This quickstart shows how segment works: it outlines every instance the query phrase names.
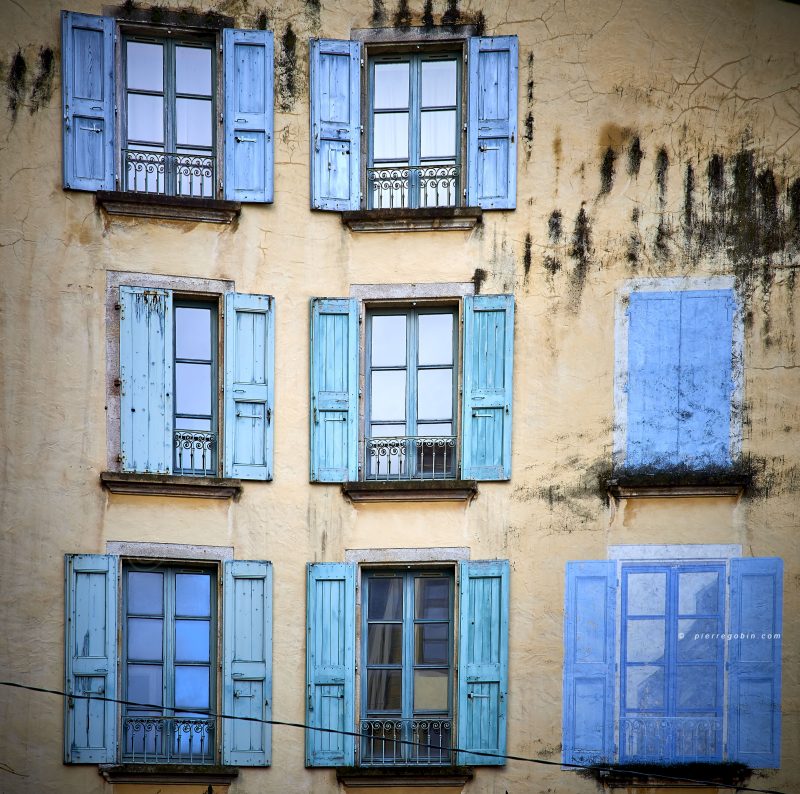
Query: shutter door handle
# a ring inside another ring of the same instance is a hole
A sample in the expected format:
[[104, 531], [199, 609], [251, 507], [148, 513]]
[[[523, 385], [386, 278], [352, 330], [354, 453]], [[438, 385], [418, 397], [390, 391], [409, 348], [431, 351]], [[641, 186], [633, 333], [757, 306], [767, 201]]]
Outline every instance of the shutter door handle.
[[241, 690], [235, 689], [234, 692], [234, 698], [253, 698], [256, 696], [253, 694], [244, 694]]
[[481, 145], [478, 147], [480, 152], [485, 152], [491, 150], [498, 150], [501, 148], [496, 146], [491, 146]]
[[258, 141], [254, 138], [245, 137], [239, 136], [234, 136], [235, 141], [238, 142], [251, 142], [255, 143]]
[[467, 696], [468, 699], [485, 698], [490, 698], [491, 696], [487, 694], [468, 693]]
[[488, 413], [479, 413], [475, 411], [474, 410], [472, 414], [473, 418], [492, 418], [493, 415]]
[[78, 128], [81, 130], [99, 134], [102, 132], [101, 129], [93, 127], [87, 127], [82, 125]]

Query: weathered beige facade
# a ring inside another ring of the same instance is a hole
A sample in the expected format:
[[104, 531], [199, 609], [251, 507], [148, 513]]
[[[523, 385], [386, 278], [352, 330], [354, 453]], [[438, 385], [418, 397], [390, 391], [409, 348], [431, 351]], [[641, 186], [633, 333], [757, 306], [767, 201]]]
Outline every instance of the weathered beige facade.
[[[800, 503], [798, 374], [800, 230], [800, 6], [778, 0], [697, 3], [620, 0], [605, 2], [381, 2], [192, 2], [192, 12], [230, 15], [238, 28], [258, 27], [260, 14], [275, 34], [275, 197], [273, 205], [243, 205], [240, 217], [230, 225], [110, 216], [96, 206], [94, 194], [61, 189], [60, 3], [4, 1], [1, 6], [0, 73], [5, 87], [0, 175], [3, 369], [2, 386], [2, 679], [60, 690], [64, 680], [64, 554], [106, 554], [109, 541], [231, 547], [237, 560], [271, 560], [274, 566], [273, 717], [292, 722], [304, 721], [306, 562], [345, 560], [347, 549], [467, 548], [471, 558], [511, 560], [508, 754], [557, 761], [561, 758], [564, 573], [567, 560], [607, 559], [609, 546], [655, 544], [740, 544], [743, 556], [784, 558], [782, 768], [752, 775], [749, 785], [787, 792], [800, 790], [800, 558], [796, 536]], [[349, 296], [353, 285], [470, 282], [482, 293], [513, 292], [516, 299], [512, 476], [509, 482], [481, 483], [473, 501], [353, 504], [336, 484], [309, 483], [309, 301], [314, 296]], [[348, 230], [338, 214], [310, 211], [308, 38], [350, 38], [352, 29], [423, 24], [423, 15], [481, 26], [486, 34], [519, 36], [517, 208], [486, 212], [474, 230], [366, 233]], [[274, 480], [245, 483], [239, 500], [113, 494], [102, 488], [99, 474], [108, 469], [106, 295], [112, 271], [233, 281], [236, 291], [275, 296]], [[615, 425], [615, 318], [618, 292], [629, 279], [733, 276], [743, 315], [742, 469], [753, 476], [743, 494], [701, 495], [665, 481], [661, 495], [609, 497]], [[95, 765], [63, 765], [63, 705], [56, 696], [3, 687], [0, 696], [0, 792], [206, 792], [207, 785], [106, 783]], [[271, 769], [243, 769], [225, 792], [344, 791], [333, 770], [304, 768], [303, 731], [275, 726]], [[504, 767], [477, 768], [464, 792], [593, 792], [597, 782], [554, 767], [510, 760]], [[114, 14], [98, 0], [70, 0], [68, 10]]]

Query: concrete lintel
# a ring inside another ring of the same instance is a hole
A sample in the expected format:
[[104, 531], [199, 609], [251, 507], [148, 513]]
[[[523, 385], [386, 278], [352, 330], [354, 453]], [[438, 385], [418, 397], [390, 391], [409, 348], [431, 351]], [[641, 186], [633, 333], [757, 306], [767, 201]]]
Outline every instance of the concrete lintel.
[[608, 547], [608, 560], [666, 560], [689, 559], [728, 559], [742, 556], [742, 546], [737, 544], [646, 544], [642, 545], [612, 545]]
[[221, 561], [234, 560], [234, 547], [192, 545], [188, 544], [173, 544], [153, 542], [136, 542], [107, 540], [106, 545], [106, 554], [124, 557], [136, 557], [162, 559]]
[[350, 290], [350, 296], [362, 300], [402, 300], [460, 298], [469, 295], [474, 295], [475, 289], [474, 281], [466, 282], [411, 283], [399, 284], [352, 284]]
[[448, 562], [470, 560], [470, 547], [434, 547], [432, 548], [389, 548], [367, 549], [345, 549], [345, 562], [352, 563], [405, 563], [428, 562]]
[[351, 39], [366, 44], [401, 43], [420, 43], [462, 41], [476, 35], [478, 30], [476, 25], [467, 24], [465, 25], [439, 25], [432, 27], [417, 26], [372, 28], [359, 28], [351, 29]]

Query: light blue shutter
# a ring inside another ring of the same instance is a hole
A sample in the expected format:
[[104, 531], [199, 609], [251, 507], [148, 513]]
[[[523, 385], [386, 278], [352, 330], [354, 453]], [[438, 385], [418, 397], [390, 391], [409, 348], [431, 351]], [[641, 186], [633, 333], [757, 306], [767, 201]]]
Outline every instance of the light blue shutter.
[[[65, 555], [66, 574], [65, 689], [70, 695], [97, 695], [114, 700], [116, 696], [117, 668], [117, 621], [118, 557], [103, 555]], [[65, 702], [65, 762], [70, 763], [112, 763], [116, 761], [117, 723], [117, 707], [115, 703], [69, 697]]]
[[469, 39], [468, 62], [469, 85], [468, 90], [469, 99], [467, 133], [467, 202], [469, 206], [479, 206], [485, 209], [513, 209], [516, 205], [516, 169], [518, 42], [517, 36], [475, 37]]
[[460, 753], [458, 763], [472, 765], [503, 765], [506, 759], [497, 757], [506, 753], [508, 677], [509, 565], [507, 560], [491, 561], [464, 561], [460, 563], [458, 698], [458, 723], [457, 744], [464, 752]]
[[224, 563], [223, 618], [223, 714], [249, 719], [223, 719], [223, 763], [235, 766], [269, 766], [271, 762], [271, 725], [248, 720], [272, 720], [272, 566], [270, 562], [232, 560]]
[[114, 37], [114, 18], [62, 11], [62, 71], [63, 183], [65, 188], [90, 191], [114, 189], [115, 126], [114, 65], [113, 41]]
[[613, 734], [615, 649], [616, 563], [612, 561], [567, 562], [564, 629], [563, 734], [563, 762], [571, 764], [611, 763], [614, 759], [614, 741]]
[[273, 104], [274, 43], [272, 31], [262, 30], [224, 29], [223, 34], [225, 77], [225, 177], [224, 194], [226, 199], [243, 202], [268, 203], [273, 201], [274, 136]]
[[121, 433], [122, 467], [123, 471], [158, 473], [171, 473], [173, 461], [173, 321], [172, 296], [170, 290], [120, 286], [120, 335]]
[[225, 444], [224, 467], [225, 476], [254, 480], [272, 480], [273, 434], [272, 411], [274, 395], [274, 301], [270, 296], [229, 293], [225, 297], [225, 369], [224, 388], [225, 410]]
[[360, 43], [355, 41], [313, 39], [310, 44], [311, 118], [311, 201], [313, 209], [337, 211], [358, 209], [360, 204], [359, 188], [360, 176]]
[[355, 299], [312, 299], [311, 346], [311, 481], [328, 482], [355, 481], [358, 477], [358, 305]]
[[514, 295], [465, 296], [464, 303], [464, 357], [462, 443], [462, 475], [464, 479], [489, 480], [509, 480], [511, 475], [512, 383], [513, 363]]
[[752, 768], [776, 768], [780, 767], [781, 723], [781, 649], [783, 560], [776, 558], [744, 558], [731, 560], [730, 590], [731, 638], [729, 646], [728, 760], [740, 762]]
[[[355, 732], [355, 585], [356, 568], [354, 564], [332, 563], [308, 564], [307, 627], [307, 691], [306, 722], [310, 727]], [[333, 732], [306, 730], [306, 766], [352, 766], [355, 761], [355, 737]]]

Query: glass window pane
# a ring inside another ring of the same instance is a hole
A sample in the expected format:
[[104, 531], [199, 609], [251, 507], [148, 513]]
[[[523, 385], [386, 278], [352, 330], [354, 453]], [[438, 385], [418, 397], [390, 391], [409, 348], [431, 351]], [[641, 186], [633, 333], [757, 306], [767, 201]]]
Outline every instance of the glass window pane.
[[132, 660], [145, 660], [154, 661], [162, 659], [163, 639], [163, 621], [159, 619], [137, 618], [129, 618], [127, 622], [127, 659]]
[[643, 710], [650, 709], [660, 709], [664, 707], [665, 701], [664, 690], [665, 680], [663, 667], [646, 666], [628, 667], [626, 671], [626, 708]]
[[414, 711], [448, 711], [448, 692], [449, 670], [438, 670], [416, 669], [414, 673]]
[[401, 620], [403, 611], [402, 600], [402, 580], [398, 578], [370, 578], [368, 594], [369, 601], [368, 610], [368, 620]]
[[415, 664], [432, 664], [447, 665], [449, 661], [449, 623], [432, 623], [430, 624], [416, 624], [415, 629]]
[[400, 670], [367, 670], [367, 711], [400, 711], [402, 700], [402, 674]]
[[153, 143], [164, 143], [163, 98], [156, 96], [128, 94], [128, 141], [141, 141]]
[[686, 666], [680, 665], [677, 671], [677, 702], [678, 708], [696, 710], [701, 709], [716, 710], [718, 705], [717, 700], [718, 668], [714, 666], [700, 666], [696, 665]]
[[177, 98], [176, 103], [176, 114], [177, 146], [205, 146], [210, 147], [212, 143], [212, 104], [210, 100]]
[[210, 586], [211, 578], [208, 573], [199, 573], [195, 574], [176, 574], [176, 614], [184, 616], [210, 616]]
[[379, 109], [404, 108], [409, 107], [409, 63], [376, 63], [374, 69], [374, 108]]
[[418, 333], [419, 337], [418, 346], [418, 364], [423, 365], [436, 365], [451, 364], [453, 360], [453, 314], [421, 314], [418, 319]]
[[719, 574], [715, 571], [698, 571], [692, 572], [679, 573], [678, 579], [679, 603], [679, 613], [687, 615], [698, 614], [717, 614], [719, 610]]
[[158, 665], [151, 665], [129, 664], [127, 668], [127, 694], [126, 699], [144, 705], [161, 705], [163, 701], [162, 667]]
[[661, 619], [649, 619], [645, 620], [627, 620], [627, 644], [626, 653], [628, 662], [657, 662], [663, 660], [665, 651], [665, 621]]
[[211, 414], [211, 364], [196, 364], [176, 363], [175, 368], [176, 392], [176, 413], [197, 414]]
[[374, 315], [371, 320], [371, 362], [373, 366], [403, 366], [406, 361], [406, 315]]
[[627, 612], [631, 615], [664, 615], [666, 607], [666, 572], [645, 572], [643, 573], [629, 573], [627, 579], [628, 594], [627, 605]]
[[456, 149], [456, 112], [449, 110], [444, 111], [423, 111], [421, 115], [421, 143], [420, 150], [422, 158], [454, 158]]
[[418, 577], [415, 580], [415, 617], [419, 619], [448, 620], [450, 616], [450, 584], [448, 578]]
[[[440, 422], [433, 422], [435, 423], [421, 424], [417, 426], [417, 435], [422, 436], [452, 436], [452, 423]], [[450, 453], [454, 448], [448, 448]]]
[[383, 113], [374, 115], [373, 156], [375, 160], [390, 160], [407, 161], [408, 155], [408, 113]]
[[176, 661], [183, 661], [204, 662], [210, 660], [210, 644], [209, 621], [203, 620], [176, 620], [175, 629], [176, 644], [175, 649]]
[[452, 369], [438, 369], [434, 370], [419, 370], [418, 375], [418, 418], [422, 420], [433, 419], [447, 419], [452, 418], [453, 390]]
[[163, 613], [163, 577], [162, 573], [136, 572], [130, 571], [128, 575], [127, 582], [128, 614], [135, 614], [159, 615]]
[[698, 620], [683, 619], [678, 621], [678, 636], [677, 657], [679, 661], [716, 661], [721, 650], [722, 640], [718, 638], [714, 639], [705, 639], [703, 635], [708, 634], [717, 634], [721, 633], [718, 619]]
[[399, 424], [371, 424], [371, 436], [374, 438], [391, 438], [403, 436], [405, 435], [405, 426], [404, 422]]
[[421, 65], [421, 102], [423, 107], [452, 106], [457, 104], [456, 90], [457, 65], [455, 60], [447, 61], [424, 61]]
[[211, 50], [206, 48], [177, 46], [176, 51], [176, 93], [185, 93], [211, 95], [211, 79], [212, 75], [211, 64]]
[[209, 707], [209, 668], [205, 666], [185, 666], [175, 665], [175, 706], [181, 708], [197, 708], [204, 709]]
[[402, 624], [368, 624], [368, 642], [367, 659], [369, 664], [402, 664]]
[[175, 430], [192, 430], [209, 431], [212, 429], [211, 425], [212, 423], [210, 419], [195, 419], [176, 417], [175, 422]]
[[406, 413], [406, 371], [373, 371], [371, 379], [371, 420], [376, 421], [404, 421]]
[[128, 41], [127, 46], [127, 88], [158, 92], [163, 91], [163, 48], [162, 44]]
[[175, 310], [175, 339], [176, 357], [181, 358], [202, 359], [211, 360], [211, 310], [207, 308], [177, 306]]

